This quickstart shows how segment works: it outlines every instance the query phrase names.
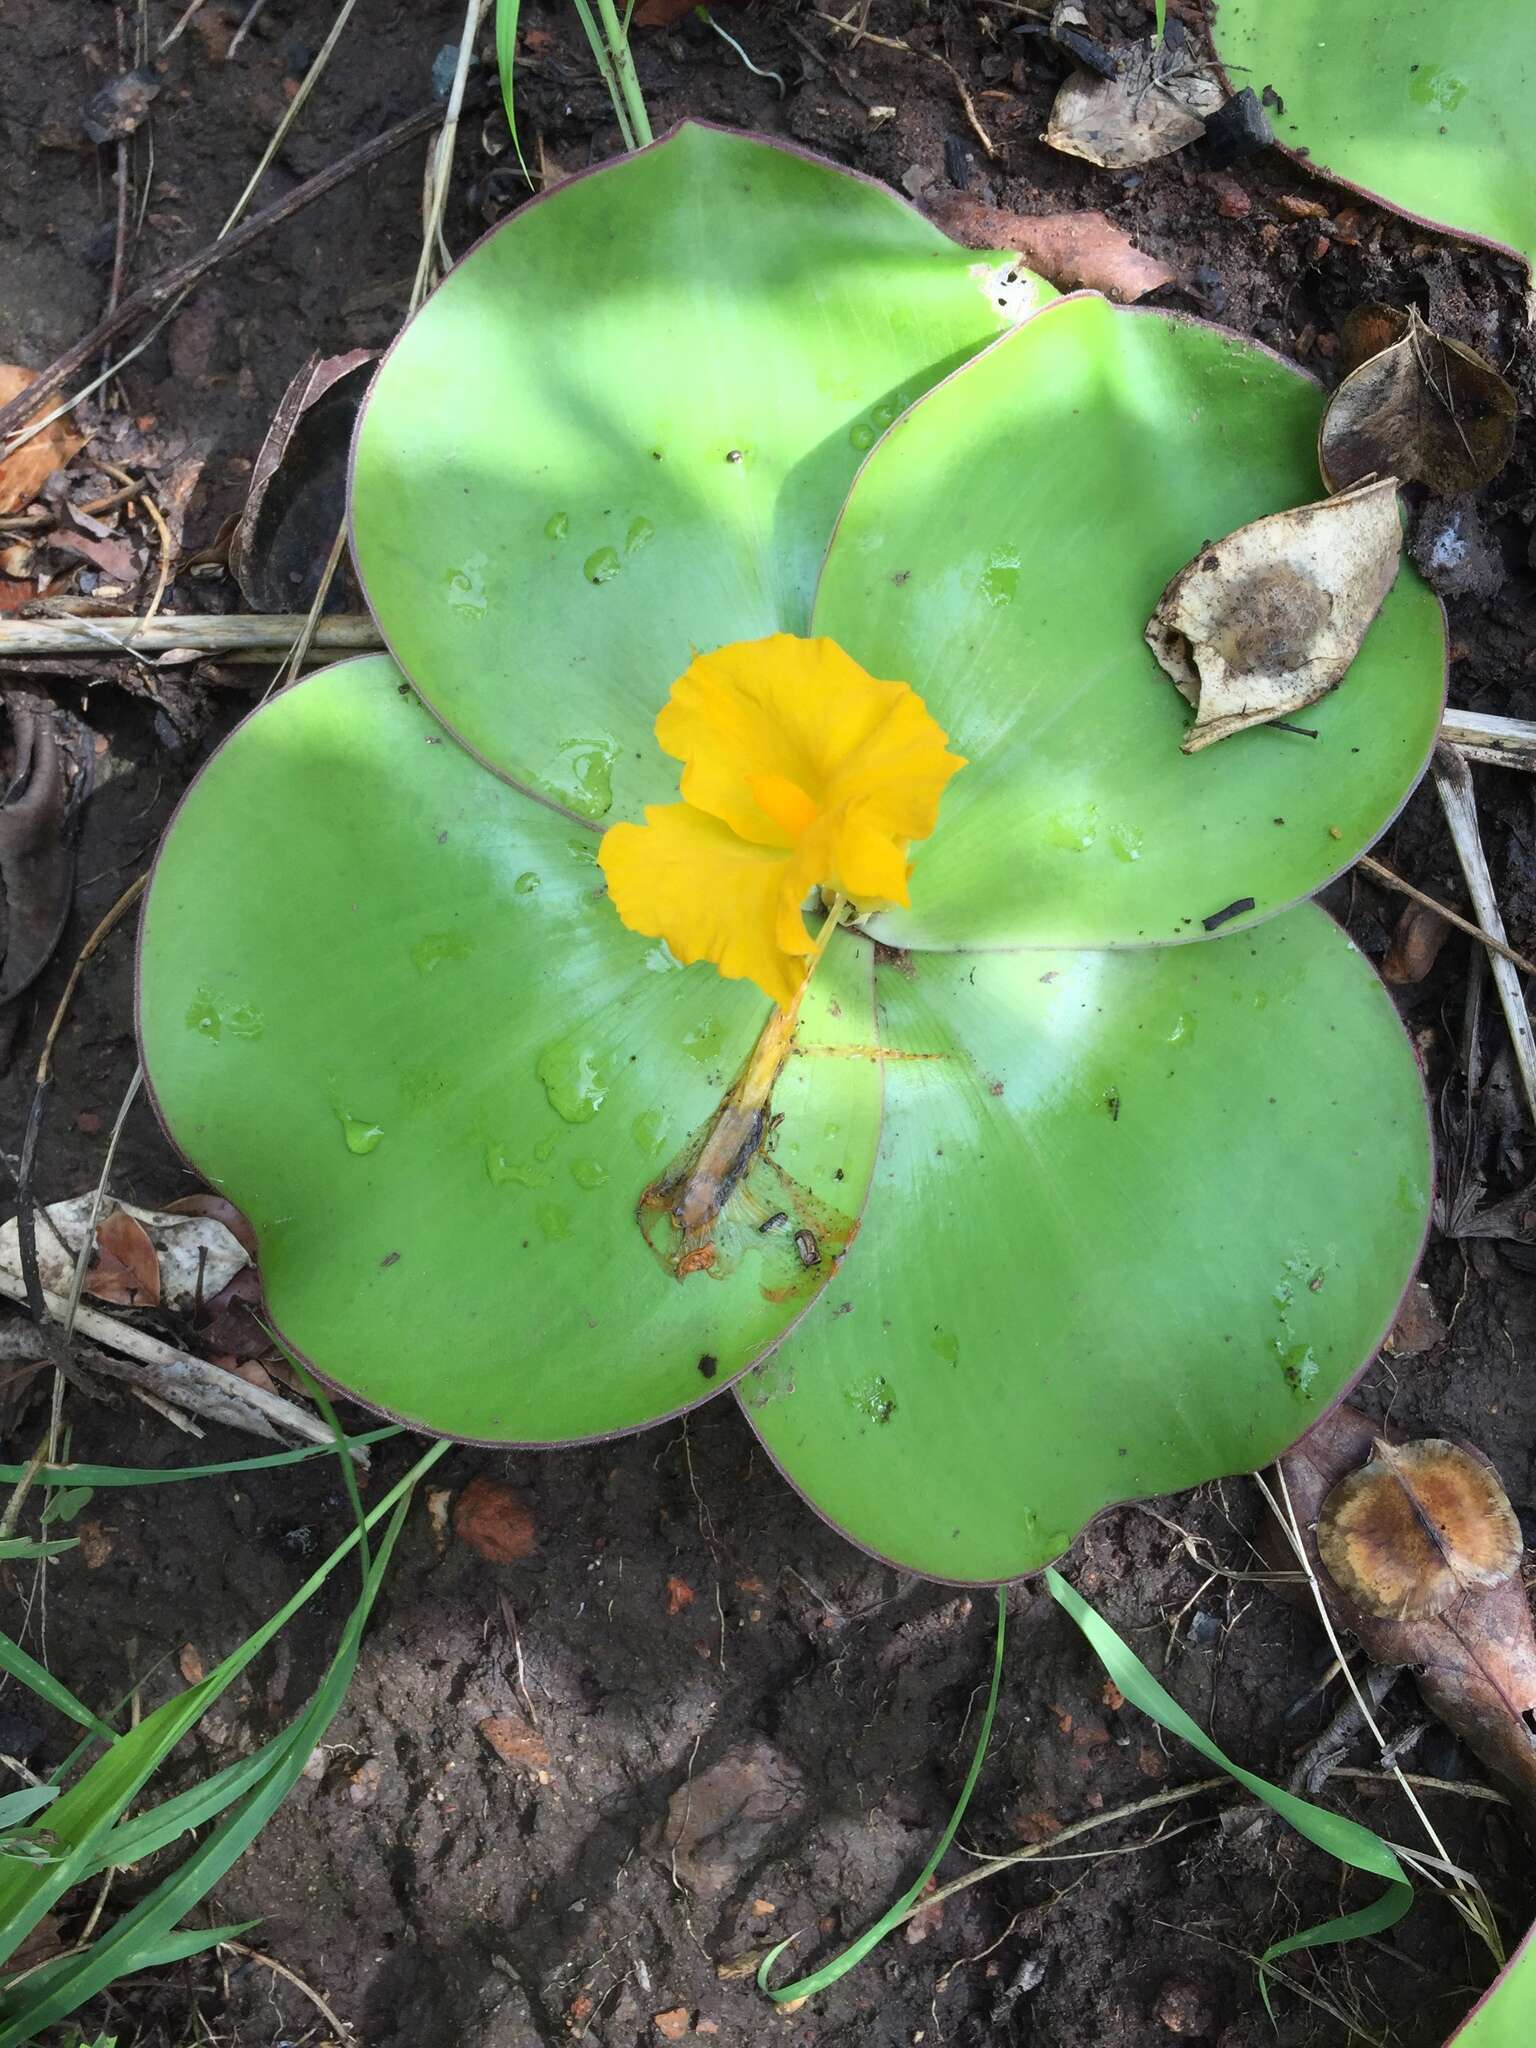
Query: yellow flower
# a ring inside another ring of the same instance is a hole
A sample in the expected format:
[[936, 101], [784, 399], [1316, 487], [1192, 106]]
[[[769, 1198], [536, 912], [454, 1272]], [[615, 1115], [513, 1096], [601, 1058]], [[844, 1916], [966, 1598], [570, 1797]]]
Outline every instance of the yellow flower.
[[862, 913], [908, 901], [909, 845], [933, 831], [944, 787], [965, 761], [946, 751], [947, 738], [908, 683], [874, 679], [833, 641], [780, 634], [698, 655], [676, 683], [654, 727], [662, 749], [683, 762], [679, 804], [646, 808], [646, 825], [616, 824], [604, 836], [599, 857], [615, 909], [628, 928], [664, 940], [680, 961], [710, 960], [724, 976], [753, 980], [780, 1008], [791, 1005], [804, 980], [813, 944], [802, 912], [810, 891], [821, 884], [844, 894]]

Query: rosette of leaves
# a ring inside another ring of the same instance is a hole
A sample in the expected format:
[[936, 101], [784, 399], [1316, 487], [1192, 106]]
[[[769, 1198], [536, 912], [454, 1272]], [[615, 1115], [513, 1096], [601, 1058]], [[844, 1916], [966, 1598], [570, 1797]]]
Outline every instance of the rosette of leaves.
[[[1102, 1505], [1261, 1465], [1342, 1392], [1391, 1321], [1426, 1228], [1431, 1160], [1417, 1065], [1384, 990], [1344, 933], [1306, 899], [1381, 833], [1425, 764], [1443, 699], [1445, 643], [1438, 603], [1405, 567], [1342, 689], [1307, 714], [1317, 738], [1257, 729], [1191, 758], [1178, 751], [1187, 713], [1141, 639], [1156, 594], [1205, 538], [1316, 494], [1317, 389], [1274, 357], [1214, 328], [1081, 295], [1056, 301], [1008, 261], [956, 247], [889, 191], [791, 149], [694, 125], [531, 202], [473, 249], [405, 331], [376, 378], [353, 451], [353, 550], [392, 655], [330, 667], [264, 704], [202, 770], [165, 839], [144, 916], [139, 1013], [145, 1067], [171, 1137], [253, 1220], [269, 1310], [286, 1341], [338, 1389], [420, 1428], [482, 1442], [549, 1446], [634, 1430], [731, 1388], [775, 1463], [821, 1512], [869, 1550], [933, 1577], [982, 1582], [1038, 1568]], [[692, 653], [777, 632], [830, 636], [873, 674], [910, 680], [966, 761], [911, 872], [911, 904], [836, 936], [807, 995], [767, 1144], [720, 1217], [714, 1265], [681, 1278], [644, 1231], [645, 1197], [697, 1143], [766, 1019], [765, 997], [624, 928], [601, 887], [599, 834], [677, 790], [652, 724]]]

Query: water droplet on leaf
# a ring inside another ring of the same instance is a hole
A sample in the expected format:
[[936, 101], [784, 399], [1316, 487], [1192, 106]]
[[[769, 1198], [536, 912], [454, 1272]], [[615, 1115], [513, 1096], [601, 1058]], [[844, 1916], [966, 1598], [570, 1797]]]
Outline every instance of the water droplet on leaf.
[[355, 1156], [365, 1156], [373, 1152], [381, 1142], [384, 1135], [383, 1127], [375, 1124], [337, 1111], [347, 1149]]
[[529, 870], [519, 875], [514, 884], [515, 893], [528, 894], [537, 891], [541, 885], [541, 878], [536, 872]]
[[564, 512], [555, 512], [548, 519], [544, 528], [545, 536], [551, 540], [558, 541], [567, 537], [569, 530], [569, 515]]
[[593, 1191], [607, 1184], [609, 1177], [607, 1170], [600, 1162], [589, 1158], [573, 1160], [570, 1170], [573, 1179], [580, 1188], [587, 1191]]
[[464, 960], [474, 952], [474, 943], [456, 932], [438, 932], [425, 935], [411, 947], [411, 959], [419, 974], [428, 975], [440, 962]]
[[593, 1050], [574, 1039], [568, 1038], [551, 1044], [539, 1055], [537, 1072], [551, 1106], [565, 1122], [575, 1124], [592, 1121], [606, 1098], [609, 1082]]
[[593, 551], [583, 562], [582, 573], [589, 582], [595, 585], [606, 583], [618, 574], [622, 565], [616, 550], [610, 546], [603, 546]]
[[634, 555], [650, 545], [655, 538], [656, 530], [652, 522], [643, 516], [638, 516], [631, 522], [626, 533], [625, 550], [627, 555]]
[[488, 600], [485, 589], [484, 571], [488, 562], [488, 555], [480, 552], [471, 556], [463, 566], [448, 573], [445, 579], [447, 601], [451, 608], [471, 619], [478, 619], [484, 616], [488, 608]]

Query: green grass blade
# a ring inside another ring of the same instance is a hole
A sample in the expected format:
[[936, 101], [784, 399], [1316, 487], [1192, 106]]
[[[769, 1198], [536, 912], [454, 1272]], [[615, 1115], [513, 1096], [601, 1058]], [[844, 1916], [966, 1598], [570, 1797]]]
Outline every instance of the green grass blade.
[[[305, 1446], [279, 1453], [203, 1466], [163, 1468], [146, 1468], [74, 1464], [41, 1467], [32, 1477], [43, 1484], [101, 1487], [171, 1483], [279, 1468], [335, 1453], [335, 1445], [328, 1443]], [[378, 1443], [405, 1433], [398, 1425], [390, 1425], [344, 1439], [348, 1451]], [[30, 1469], [22, 1465], [0, 1464], [0, 1483], [16, 1484]]]
[[111, 1744], [118, 1739], [114, 1730], [81, 1702], [49, 1672], [8, 1636], [0, 1632], [0, 1670], [17, 1679], [40, 1699], [68, 1718]]
[[984, 1762], [994, 1717], [1003, 1667], [1006, 1610], [1005, 1593], [998, 1590], [996, 1642], [990, 1688], [972, 1760], [959, 1799], [933, 1853], [911, 1886], [880, 1918], [839, 1955], [813, 1973], [776, 1990], [769, 1987], [767, 1979], [773, 1965], [795, 1937], [777, 1943], [764, 1958], [757, 1972], [757, 1986], [777, 2004], [808, 1997], [829, 1987], [860, 1962], [894, 1928], [922, 1894], [951, 1845], [969, 1803]]
[[[239, 1938], [260, 1923], [254, 1920], [205, 1929], [186, 1929], [169, 1935], [142, 1956], [136, 1965], [139, 1970], [166, 1966], [210, 1949], [227, 1940]], [[60, 1980], [73, 1958], [61, 1957], [36, 1967], [17, 1982], [16, 1993], [20, 1992], [24, 1982], [27, 1998], [38, 2003]]]
[[25, 1786], [0, 1798], [0, 1829], [17, 1825], [48, 1804], [57, 1796], [57, 1788], [49, 1785]]
[[504, 102], [512, 143], [524, 177], [532, 190], [533, 181], [527, 167], [518, 135], [514, 99], [514, 75], [516, 40], [521, 0], [497, 0], [496, 29], [498, 68]]
[[[310, 1705], [281, 1739], [281, 1755], [265, 1776], [178, 1869], [110, 1929], [85, 1955], [73, 1958], [39, 1996], [0, 2000], [0, 2048], [24, 2048], [43, 2028], [62, 2018], [116, 1979], [148, 1966], [176, 1923], [204, 1897], [256, 1837], [301, 1774], [309, 1756], [343, 1702], [354, 1671], [361, 1639], [406, 1515], [415, 1482], [449, 1446], [444, 1441], [434, 1445], [380, 1509], [393, 1504], [394, 1511], [333, 1660]], [[334, 1553], [337, 1558], [352, 1547], [356, 1535]]]
[[[43, 1871], [36, 1868], [0, 1870], [0, 1958], [9, 1955], [40, 1918], [93, 1865], [111, 1828], [157, 1766], [219, 1696], [326, 1581], [359, 1542], [359, 1530], [352, 1531], [288, 1601], [200, 1683], [162, 1705], [131, 1732], [113, 1740], [113, 1747], [53, 1805], [49, 1824], [64, 1850], [59, 1862]], [[419, 1477], [441, 1456], [447, 1445], [439, 1441], [387, 1493], [366, 1518], [370, 1527], [408, 1496]], [[71, 1698], [33, 1659], [25, 1661], [67, 1700]], [[87, 1711], [72, 1701], [76, 1719]]]
[[1116, 1686], [1126, 1699], [1242, 1784], [1302, 1836], [1340, 1862], [1386, 1881], [1388, 1889], [1370, 1905], [1330, 1920], [1272, 1945], [1260, 1960], [1261, 1967], [1294, 1950], [1380, 1933], [1399, 1919], [1412, 1903], [1412, 1887], [1396, 1856], [1384, 1841], [1357, 1822], [1315, 1806], [1232, 1762], [1157, 1681], [1114, 1630], [1054, 1569], [1048, 1569], [1044, 1578], [1053, 1597], [1076, 1622]]
[[52, 1556], [78, 1547], [79, 1538], [70, 1538], [43, 1540], [15, 1538], [0, 1541], [0, 1561], [12, 1561]]

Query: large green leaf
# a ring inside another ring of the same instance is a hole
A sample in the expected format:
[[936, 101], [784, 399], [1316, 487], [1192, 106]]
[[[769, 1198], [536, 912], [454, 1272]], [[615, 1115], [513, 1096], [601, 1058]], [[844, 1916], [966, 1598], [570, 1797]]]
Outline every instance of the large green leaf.
[[1528, 2048], [1536, 2038], [1536, 1930], [1529, 1933], [1493, 1984], [1451, 2038], [1450, 2048]]
[[[636, 1200], [710, 1116], [767, 1016], [763, 997], [622, 928], [602, 892], [594, 833], [499, 781], [446, 738], [384, 657], [329, 668], [270, 701], [212, 759], [179, 811], [159, 856], [141, 942], [140, 1027], [147, 1070], [172, 1139], [254, 1222], [267, 1301], [286, 1340], [324, 1375], [374, 1407], [446, 1434], [496, 1441], [558, 1442], [632, 1428], [707, 1397], [781, 1334], [833, 1271], [830, 1252], [806, 1268], [789, 1229], [755, 1228], [779, 1209], [800, 1221], [795, 1185], [809, 1190], [807, 1219], [829, 1247], [861, 1210], [879, 1124], [880, 1070], [870, 1058], [796, 1057], [775, 1094], [785, 1124], [734, 1225], [734, 1270], [677, 1282], [652, 1254], [635, 1223]], [[869, 1044], [873, 1033], [869, 946], [840, 938], [809, 997], [801, 1038], [806, 1045]]]
[[1475, 4], [1447, 5], [1444, 0], [1283, 0], [1222, 0], [1215, 26], [1217, 52], [1235, 84], [1275, 88], [1284, 105], [1273, 117], [1280, 142], [1309, 156], [1310, 166], [1360, 187], [1418, 218], [1513, 247], [1529, 265], [1536, 250], [1536, 128], [1530, 117], [1536, 87], [1536, 28], [1528, 0], [1475, 0]]
[[866, 1224], [823, 1309], [736, 1391], [771, 1456], [826, 1517], [871, 1551], [932, 1577], [977, 1582], [1026, 1573], [1059, 1554], [1099, 1507], [1263, 1465], [1288, 1445], [1346, 1385], [1388, 1325], [1420, 1251], [1431, 1189], [1427, 1131], [1417, 1065], [1384, 989], [1343, 932], [1310, 905], [1241, 936], [1201, 948], [1089, 953], [918, 954], [879, 975], [882, 1041], [890, 1050], [885, 1118]]
[[868, 928], [891, 945], [1137, 945], [1205, 937], [1203, 919], [1252, 897], [1251, 923], [1315, 891], [1381, 833], [1424, 768], [1445, 696], [1445, 632], [1438, 601], [1406, 565], [1341, 688], [1296, 720], [1318, 738], [1259, 727], [1188, 757], [1178, 750], [1190, 714], [1141, 637], [1164, 583], [1210, 539], [1265, 514], [1321, 497], [1314, 446], [1321, 399], [1315, 384], [1261, 349], [1211, 327], [1082, 295], [1055, 302], [956, 374], [893, 426], [858, 477], [838, 526], [817, 591], [814, 622], [875, 673], [908, 679], [971, 763], [946, 795], [941, 830], [917, 853], [911, 912], [886, 912]]
[[656, 750], [651, 723], [692, 652], [778, 630], [804, 631], [816, 569], [850, 478], [876, 436], [922, 389], [995, 336], [1049, 288], [995, 282], [1001, 263], [956, 246], [887, 189], [787, 148], [689, 123], [648, 149], [559, 186], [490, 235], [459, 264], [397, 342], [380, 371], [358, 427], [352, 494], [353, 545], [373, 609], [395, 655], [445, 722], [497, 769], [592, 819], [674, 794], [677, 769]]

